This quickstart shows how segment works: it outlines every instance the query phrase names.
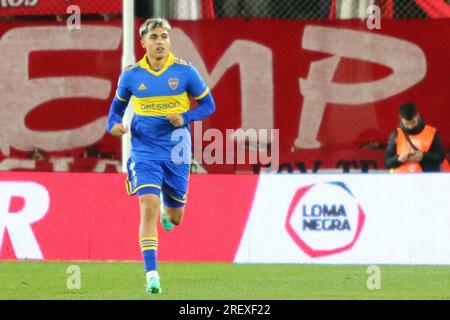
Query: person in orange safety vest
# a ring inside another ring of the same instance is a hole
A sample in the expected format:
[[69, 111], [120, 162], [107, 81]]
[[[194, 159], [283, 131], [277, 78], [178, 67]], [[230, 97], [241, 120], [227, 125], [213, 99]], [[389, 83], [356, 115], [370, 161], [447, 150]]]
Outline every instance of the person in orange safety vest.
[[442, 144], [441, 138], [436, 128], [426, 124], [420, 115], [417, 113], [415, 104], [409, 102], [401, 105], [399, 109], [400, 121], [400, 125], [391, 135], [388, 142], [385, 153], [385, 165], [392, 173], [424, 172], [429, 172], [450, 171], [450, 167]]

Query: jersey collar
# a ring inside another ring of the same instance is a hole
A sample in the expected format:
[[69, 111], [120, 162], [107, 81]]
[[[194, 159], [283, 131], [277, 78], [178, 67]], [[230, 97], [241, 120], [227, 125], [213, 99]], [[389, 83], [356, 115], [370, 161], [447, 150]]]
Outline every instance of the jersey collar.
[[170, 51], [167, 59], [163, 67], [158, 71], [153, 70], [150, 66], [147, 59], [147, 55], [145, 54], [143, 58], [139, 61], [139, 66], [152, 74], [156, 76], [158, 76], [168, 69], [168, 67], [173, 64], [175, 59], [173, 54]]

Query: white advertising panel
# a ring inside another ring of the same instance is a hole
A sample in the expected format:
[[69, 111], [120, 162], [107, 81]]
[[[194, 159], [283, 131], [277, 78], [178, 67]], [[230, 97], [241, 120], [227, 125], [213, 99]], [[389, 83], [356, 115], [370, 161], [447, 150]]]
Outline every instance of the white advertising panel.
[[393, 175], [389, 174], [307, 175], [261, 175], [258, 184], [251, 210], [240, 245], [234, 260], [238, 263], [285, 263], [326, 264], [450, 264], [450, 175], [442, 173], [434, 174], [405, 174]]

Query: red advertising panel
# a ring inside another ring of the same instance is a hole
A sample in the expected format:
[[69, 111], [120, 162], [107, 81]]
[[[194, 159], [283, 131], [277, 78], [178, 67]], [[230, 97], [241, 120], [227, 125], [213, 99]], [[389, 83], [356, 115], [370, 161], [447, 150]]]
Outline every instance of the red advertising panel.
[[[449, 78], [450, 62], [450, 20], [382, 20], [381, 29], [368, 30], [365, 21], [286, 21], [266, 19], [223, 19], [206, 21], [172, 21], [172, 49], [176, 55], [193, 62], [211, 88], [217, 106], [215, 114], [203, 122], [198, 146], [200, 150], [211, 144], [204, 133], [211, 128], [218, 128], [223, 136], [221, 149], [226, 149], [226, 142], [236, 140], [233, 129], [279, 129], [279, 154], [282, 170], [289, 172], [320, 172], [324, 170], [374, 170], [383, 168], [384, 145], [398, 122], [397, 108], [403, 102], [414, 101], [426, 122], [437, 127], [447, 151], [450, 147]], [[92, 24], [82, 22], [81, 30], [68, 30], [63, 23], [20, 24], [0, 23], [0, 84], [0, 126], [5, 133], [0, 141], [0, 168], [35, 170], [42, 166], [64, 171], [86, 170], [95, 171], [96, 165], [84, 165], [86, 147], [92, 147], [98, 156], [120, 160], [120, 142], [105, 134], [105, 121], [120, 71], [121, 21]], [[36, 148], [43, 150], [48, 156], [69, 157], [68, 165], [57, 167], [49, 160], [43, 164], [5, 163], [4, 158], [20, 158]], [[242, 166], [205, 163], [201, 152], [195, 158], [211, 173], [251, 172], [255, 169], [252, 165]], [[144, 53], [137, 43], [136, 59]]]
[[[182, 224], [167, 232], [158, 225], [159, 246], [158, 253], [159, 261], [170, 262], [300, 263], [341, 264], [450, 264], [448, 245], [450, 238], [448, 230], [450, 199], [450, 173], [430, 173], [405, 175], [381, 174], [259, 175], [191, 175], [185, 216]], [[4, 172], [0, 174], [0, 260], [29, 259], [41, 260], [126, 261], [142, 261], [138, 240], [139, 215], [138, 198], [125, 195], [123, 174]], [[424, 216], [430, 209], [434, 213]]]
[[[139, 209], [137, 197], [129, 197], [125, 191], [125, 176], [121, 174], [61, 173], [40, 173], [0, 172], [0, 259], [87, 260], [142, 260], [138, 241]], [[257, 175], [242, 175], [237, 182], [234, 175], [191, 175], [190, 180], [188, 202], [183, 223], [169, 233], [160, 228], [159, 233], [160, 244], [159, 257], [160, 261], [213, 261], [232, 262], [238, 247], [250, 210], [258, 179]], [[238, 181], [239, 189], [234, 189]]]

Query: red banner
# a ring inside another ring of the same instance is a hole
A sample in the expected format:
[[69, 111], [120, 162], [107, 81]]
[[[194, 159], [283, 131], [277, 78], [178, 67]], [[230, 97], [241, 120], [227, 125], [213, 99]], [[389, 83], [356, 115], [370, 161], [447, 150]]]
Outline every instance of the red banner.
[[67, 9], [72, 6], [77, 6], [82, 14], [118, 14], [122, 13], [122, 0], [69, 0], [71, 1], [63, 0], [0, 0], [0, 15], [5, 16], [14, 15], [12, 16], [27, 15], [59, 15], [72, 14], [74, 9]]
[[[200, 142], [200, 150], [211, 144], [204, 134], [207, 129], [218, 128], [224, 137], [223, 142], [235, 139], [225, 129], [279, 129], [280, 160], [283, 171], [314, 172], [328, 170], [375, 170], [383, 168], [384, 145], [398, 122], [397, 106], [406, 101], [414, 101], [426, 122], [437, 127], [447, 151], [450, 146], [449, 112], [450, 94], [449, 60], [450, 20], [382, 20], [380, 30], [368, 30], [365, 21], [284, 21], [264, 19], [228, 19], [209, 21], [174, 21], [171, 36], [173, 52], [177, 55], [193, 62], [210, 86], [217, 105], [216, 113], [204, 122]], [[77, 165], [65, 166], [70, 170], [96, 167], [83, 164], [87, 146], [99, 157], [121, 160], [120, 141], [105, 134], [105, 121], [120, 71], [121, 21], [98, 23], [82, 23], [80, 30], [69, 30], [64, 23], [0, 23], [0, 53], [3, 58], [0, 62], [0, 96], [0, 126], [4, 133], [0, 141], [0, 167], [4, 167], [5, 158], [24, 158], [36, 148], [43, 150], [49, 157], [71, 157]], [[205, 164], [202, 153], [197, 159], [207, 171], [215, 173], [258, 172], [259, 164]], [[136, 45], [136, 58], [140, 58], [144, 51]]]
[[[137, 197], [129, 197], [125, 191], [125, 176], [121, 174], [60, 173], [15, 173], [0, 172], [0, 259], [88, 260], [141, 260], [138, 238], [139, 210]], [[190, 179], [188, 202], [182, 227], [176, 228], [169, 233], [159, 228], [160, 247], [159, 260], [164, 261], [216, 261], [229, 262], [233, 260], [247, 221], [258, 179], [256, 175], [242, 175], [239, 180], [239, 189], [234, 192], [223, 192], [236, 184], [235, 175], [192, 175]], [[198, 232], [199, 228], [206, 232]], [[207, 197], [204, 190], [208, 190]]]
[[[446, 58], [450, 51], [450, 47], [442, 44], [450, 41], [450, 20], [425, 20], [415, 21], [382, 20], [381, 29], [369, 30], [363, 20], [315, 22], [295, 21], [282, 21], [258, 19], [246, 21], [236, 19], [223, 21], [180, 22], [174, 23], [179, 30], [172, 31], [173, 44], [178, 54], [192, 61], [209, 82], [217, 103], [217, 111], [206, 123], [205, 127], [219, 128], [223, 133], [228, 128], [275, 128], [280, 130], [280, 162], [287, 168], [305, 167], [312, 171], [319, 166], [319, 170], [347, 168], [361, 170], [383, 168], [384, 147], [390, 134], [398, 124], [398, 106], [407, 101], [414, 101], [426, 122], [437, 127], [447, 151], [450, 145], [450, 113], [448, 109], [450, 102], [450, 93], [447, 89], [450, 85], [450, 60]], [[216, 173], [224, 168], [219, 165], [207, 167]]]
[[[1, 158], [5, 156], [15, 164], [22, 158], [42, 160], [33, 167], [51, 166], [52, 157], [69, 158], [69, 166], [75, 163], [74, 168], [93, 168], [91, 158], [121, 159], [120, 141], [106, 134], [105, 127], [110, 102], [113, 98], [118, 77], [121, 71], [122, 33], [121, 21], [117, 20], [113, 22], [81, 23], [81, 30], [69, 30], [64, 23], [0, 23], [0, 50], [4, 59], [0, 63], [0, 91], [3, 98], [0, 104], [0, 127], [9, 132], [2, 135], [0, 142]], [[21, 41], [22, 36], [30, 37], [25, 50]], [[35, 149], [41, 150], [42, 154], [35, 155], [31, 152]]]

